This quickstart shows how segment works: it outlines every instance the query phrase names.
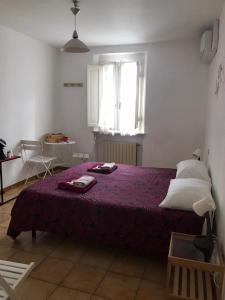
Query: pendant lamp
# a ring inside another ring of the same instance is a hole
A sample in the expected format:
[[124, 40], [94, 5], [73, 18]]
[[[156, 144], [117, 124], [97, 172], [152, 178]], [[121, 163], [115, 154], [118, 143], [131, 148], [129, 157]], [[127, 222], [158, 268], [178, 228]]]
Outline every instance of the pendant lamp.
[[78, 5], [79, 1], [75, 0], [73, 0], [74, 5], [71, 9], [75, 17], [75, 29], [73, 33], [73, 38], [66, 43], [61, 49], [62, 52], [75, 53], [82, 53], [90, 51], [88, 47], [78, 38], [78, 34], [76, 28], [76, 16], [79, 14], [80, 10], [79, 6]]

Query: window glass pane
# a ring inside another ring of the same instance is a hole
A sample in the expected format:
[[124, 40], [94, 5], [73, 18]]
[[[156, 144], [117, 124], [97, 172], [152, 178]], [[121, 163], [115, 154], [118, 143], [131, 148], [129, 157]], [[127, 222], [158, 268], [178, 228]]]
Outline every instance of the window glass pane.
[[115, 68], [113, 64], [108, 64], [110, 65], [105, 65], [103, 66], [102, 75], [101, 86], [100, 105], [99, 126], [102, 130], [115, 130], [115, 112], [116, 98], [115, 91], [116, 93], [115, 84]]
[[121, 64], [120, 96], [119, 97], [120, 104], [119, 107], [120, 107], [119, 114], [119, 128], [121, 133], [132, 133], [135, 129], [135, 115], [136, 111], [137, 91], [137, 77], [138, 73], [137, 64], [136, 62], [127, 62], [129, 63], [125, 63]]

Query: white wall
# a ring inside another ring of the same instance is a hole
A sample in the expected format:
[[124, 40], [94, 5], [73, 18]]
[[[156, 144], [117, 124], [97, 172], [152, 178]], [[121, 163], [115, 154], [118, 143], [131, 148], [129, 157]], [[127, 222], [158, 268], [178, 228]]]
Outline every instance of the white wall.
[[[54, 129], [54, 115], [55, 81], [54, 77], [56, 62], [56, 51], [52, 48], [42, 43], [20, 33], [18, 33], [7, 28], [0, 26], [0, 120], [0, 137], [6, 140], [9, 148], [15, 151], [20, 139], [35, 139]], [[3, 164], [5, 186], [15, 183], [24, 178], [24, 173], [22, 160], [11, 161]]]
[[[104, 47], [92, 48], [90, 52], [85, 54], [56, 54], [55, 50], [42, 43], [24, 35], [0, 26], [0, 41], [1, 45], [0, 56], [0, 138], [7, 139], [8, 147], [15, 149], [20, 139], [25, 138], [38, 138], [47, 132], [56, 131], [64, 132], [77, 140], [77, 151], [91, 152], [94, 145], [91, 129], [87, 127], [86, 100], [86, 74], [87, 64], [92, 64], [94, 54], [104, 53], [148, 51], [148, 70], [146, 104], [146, 133], [145, 137], [139, 137], [138, 142], [143, 142], [143, 165], [166, 167], [174, 167], [177, 161], [189, 157], [193, 149], [202, 146], [204, 142], [205, 109], [208, 68], [199, 61], [199, 40], [191, 40], [143, 45]], [[5, 181], [5, 187], [24, 178], [23, 162], [19, 160], [4, 165]], [[63, 88], [63, 82], [84, 82], [84, 88]]]
[[[146, 135], [143, 139], [143, 164], [147, 166], [170, 167], [174, 167], [179, 160], [189, 157], [195, 148], [204, 146], [204, 135], [207, 95], [208, 73], [208, 66], [201, 64], [199, 57], [199, 40], [189, 40], [184, 41], [168, 42], [144, 45], [126, 46], [100, 47], [92, 48], [90, 52], [85, 54], [61, 54], [59, 64], [58, 110], [59, 114], [58, 125], [58, 130], [67, 133], [78, 141], [77, 150], [86, 152], [90, 152], [93, 147], [93, 137], [91, 131], [87, 126], [86, 103], [86, 74], [87, 64], [92, 64], [94, 54], [107, 53], [144, 51], [148, 51], [148, 70], [146, 104]], [[63, 82], [84, 82], [84, 88], [63, 88]]]
[[[209, 168], [211, 172], [213, 184], [214, 193], [217, 203], [217, 209], [216, 213], [217, 217], [218, 231], [219, 236], [225, 251], [225, 53], [225, 42], [224, 38], [225, 34], [225, 6], [220, 19], [220, 33], [219, 48], [217, 54], [210, 67], [209, 80], [209, 93], [208, 114], [208, 118], [206, 136], [206, 147], [205, 145], [206, 160], [208, 149], [209, 151], [208, 160]], [[218, 96], [215, 93], [219, 67], [220, 63], [223, 67], [223, 70], [221, 78], [221, 84]]]

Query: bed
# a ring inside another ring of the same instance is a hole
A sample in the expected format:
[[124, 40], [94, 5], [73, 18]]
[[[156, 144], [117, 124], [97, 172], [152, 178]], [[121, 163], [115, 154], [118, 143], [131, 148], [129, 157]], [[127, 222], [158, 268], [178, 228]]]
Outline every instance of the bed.
[[[118, 165], [118, 169], [109, 175], [88, 173], [87, 169], [92, 167], [94, 163], [88, 162], [61, 172], [43, 181], [38, 182], [22, 191], [15, 203], [11, 214], [12, 218], [8, 230], [8, 235], [15, 239], [21, 232], [33, 230], [49, 232], [78, 239], [87, 242], [134, 250], [143, 254], [163, 256], [167, 255], [171, 231], [190, 234], [201, 234], [203, 219], [194, 214], [194, 212], [173, 210], [159, 208], [158, 204], [163, 200], [167, 192], [170, 180], [175, 177], [175, 170], [132, 166], [128, 165]], [[65, 191], [58, 189], [58, 183], [71, 180], [85, 174], [92, 174], [97, 180], [97, 184], [84, 194], [80, 194], [70, 191]]]

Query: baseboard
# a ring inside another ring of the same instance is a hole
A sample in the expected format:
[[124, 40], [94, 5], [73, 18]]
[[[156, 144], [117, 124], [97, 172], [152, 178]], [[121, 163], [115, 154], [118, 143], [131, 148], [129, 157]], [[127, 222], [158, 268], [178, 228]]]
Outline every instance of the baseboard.
[[[6, 187], [2, 190], [5, 192], [10, 191], [10, 190], [18, 187], [24, 184], [25, 184], [26, 180], [25, 178], [24, 180], [22, 180], [16, 183]], [[41, 176], [40, 177], [44, 176], [45, 172], [41, 172], [43, 173], [40, 173], [35, 176], [29, 177], [28, 181], [31, 180], [35, 180], [37, 176]], [[57, 167], [55, 167], [54, 170], [56, 171], [63, 170], [67, 169], [67, 167], [59, 166]]]

